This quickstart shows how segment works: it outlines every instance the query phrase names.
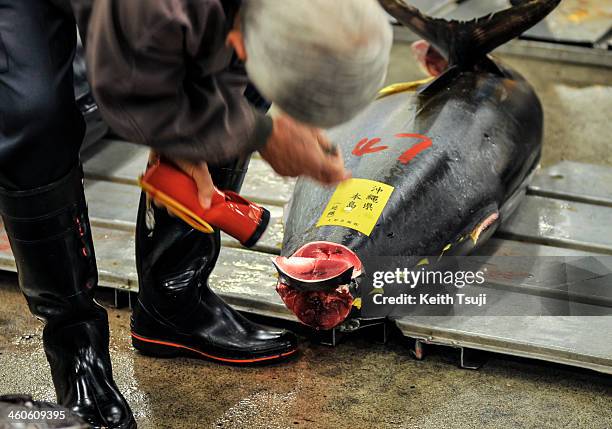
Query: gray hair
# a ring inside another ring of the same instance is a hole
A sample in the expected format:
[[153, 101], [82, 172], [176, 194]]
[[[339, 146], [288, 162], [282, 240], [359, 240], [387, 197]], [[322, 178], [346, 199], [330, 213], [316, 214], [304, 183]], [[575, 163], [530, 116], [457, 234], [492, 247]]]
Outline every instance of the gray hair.
[[283, 111], [297, 120], [319, 127], [331, 127], [352, 119], [374, 99], [385, 80], [392, 41], [392, 31], [388, 18], [376, 0], [244, 0], [241, 11], [242, 27], [247, 55], [246, 68], [250, 79], [265, 98], [274, 103]]

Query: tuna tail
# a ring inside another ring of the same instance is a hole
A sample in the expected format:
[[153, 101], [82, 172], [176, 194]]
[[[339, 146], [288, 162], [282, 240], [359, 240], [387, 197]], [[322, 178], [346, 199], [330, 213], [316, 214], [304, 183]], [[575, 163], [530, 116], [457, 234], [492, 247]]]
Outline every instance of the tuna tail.
[[470, 68], [485, 59], [486, 55], [496, 48], [516, 37], [535, 25], [543, 19], [559, 4], [561, 0], [512, 0], [513, 7], [483, 17], [468, 21], [447, 20], [430, 17], [420, 12], [417, 8], [407, 5], [401, 0], [379, 0], [382, 7], [402, 24], [409, 28], [432, 44], [449, 62], [449, 67]]

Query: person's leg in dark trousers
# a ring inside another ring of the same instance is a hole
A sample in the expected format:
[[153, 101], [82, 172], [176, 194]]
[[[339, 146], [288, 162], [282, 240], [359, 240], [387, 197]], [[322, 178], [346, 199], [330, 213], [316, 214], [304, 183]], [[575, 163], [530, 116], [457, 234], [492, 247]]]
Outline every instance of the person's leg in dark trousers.
[[97, 279], [97, 271], [79, 161], [79, 150], [85, 126], [74, 100], [72, 66], [76, 37], [76, 26], [73, 18], [44, 0], [0, 0], [0, 211], [17, 265], [20, 287], [33, 314], [44, 321], [43, 342], [59, 403], [80, 415], [94, 427], [136, 428], [131, 411], [113, 381], [108, 347], [109, 337], [107, 312], [93, 300]]
[[[140, 203], [137, 221], [136, 246], [136, 257], [139, 280], [139, 296], [132, 315], [132, 341], [135, 348], [144, 353], [156, 356], [170, 357], [186, 354], [234, 364], [275, 361], [294, 354], [297, 349], [297, 338], [290, 332], [272, 330], [253, 323], [234, 310], [213, 292], [208, 285], [208, 278], [216, 263], [220, 249], [220, 231], [216, 229], [213, 234], [203, 234], [149, 202], [143, 193]], [[249, 157], [220, 166], [208, 166], [215, 186], [220, 189], [239, 192], [248, 168]], [[270, 106], [252, 87], [248, 87], [245, 95], [254, 106], [265, 111]]]

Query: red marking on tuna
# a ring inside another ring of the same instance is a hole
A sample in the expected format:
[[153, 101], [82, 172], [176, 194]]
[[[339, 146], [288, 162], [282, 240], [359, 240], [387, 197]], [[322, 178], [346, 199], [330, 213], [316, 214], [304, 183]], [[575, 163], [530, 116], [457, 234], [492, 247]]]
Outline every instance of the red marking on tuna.
[[432, 146], [432, 141], [429, 137], [419, 134], [402, 133], [397, 135], [394, 137], [403, 138], [417, 138], [422, 140], [415, 144], [408, 150], [401, 155], [398, 159], [401, 163], [406, 164], [410, 162], [413, 158], [421, 152], [428, 148]]
[[369, 140], [368, 138], [364, 138], [358, 142], [354, 149], [353, 148], [352, 154], [358, 156], [362, 156], [366, 154], [379, 152], [388, 148], [388, 146], [378, 146], [376, 147], [374, 146], [382, 140], [380, 138], [376, 138]]

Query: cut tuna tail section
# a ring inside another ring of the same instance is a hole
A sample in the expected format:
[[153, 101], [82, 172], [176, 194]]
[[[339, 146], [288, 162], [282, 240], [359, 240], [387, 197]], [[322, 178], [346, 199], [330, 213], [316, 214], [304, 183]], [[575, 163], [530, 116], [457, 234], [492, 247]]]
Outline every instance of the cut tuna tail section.
[[448, 20], [430, 17], [420, 12], [417, 8], [407, 5], [401, 0], [378, 0], [383, 8], [401, 23], [432, 44], [449, 62], [449, 67], [458, 66], [462, 68], [468, 68], [481, 61], [491, 51], [521, 34], [542, 20], [559, 4], [561, 0], [515, 0], [511, 3], [516, 5], [502, 11], [469, 21]]

